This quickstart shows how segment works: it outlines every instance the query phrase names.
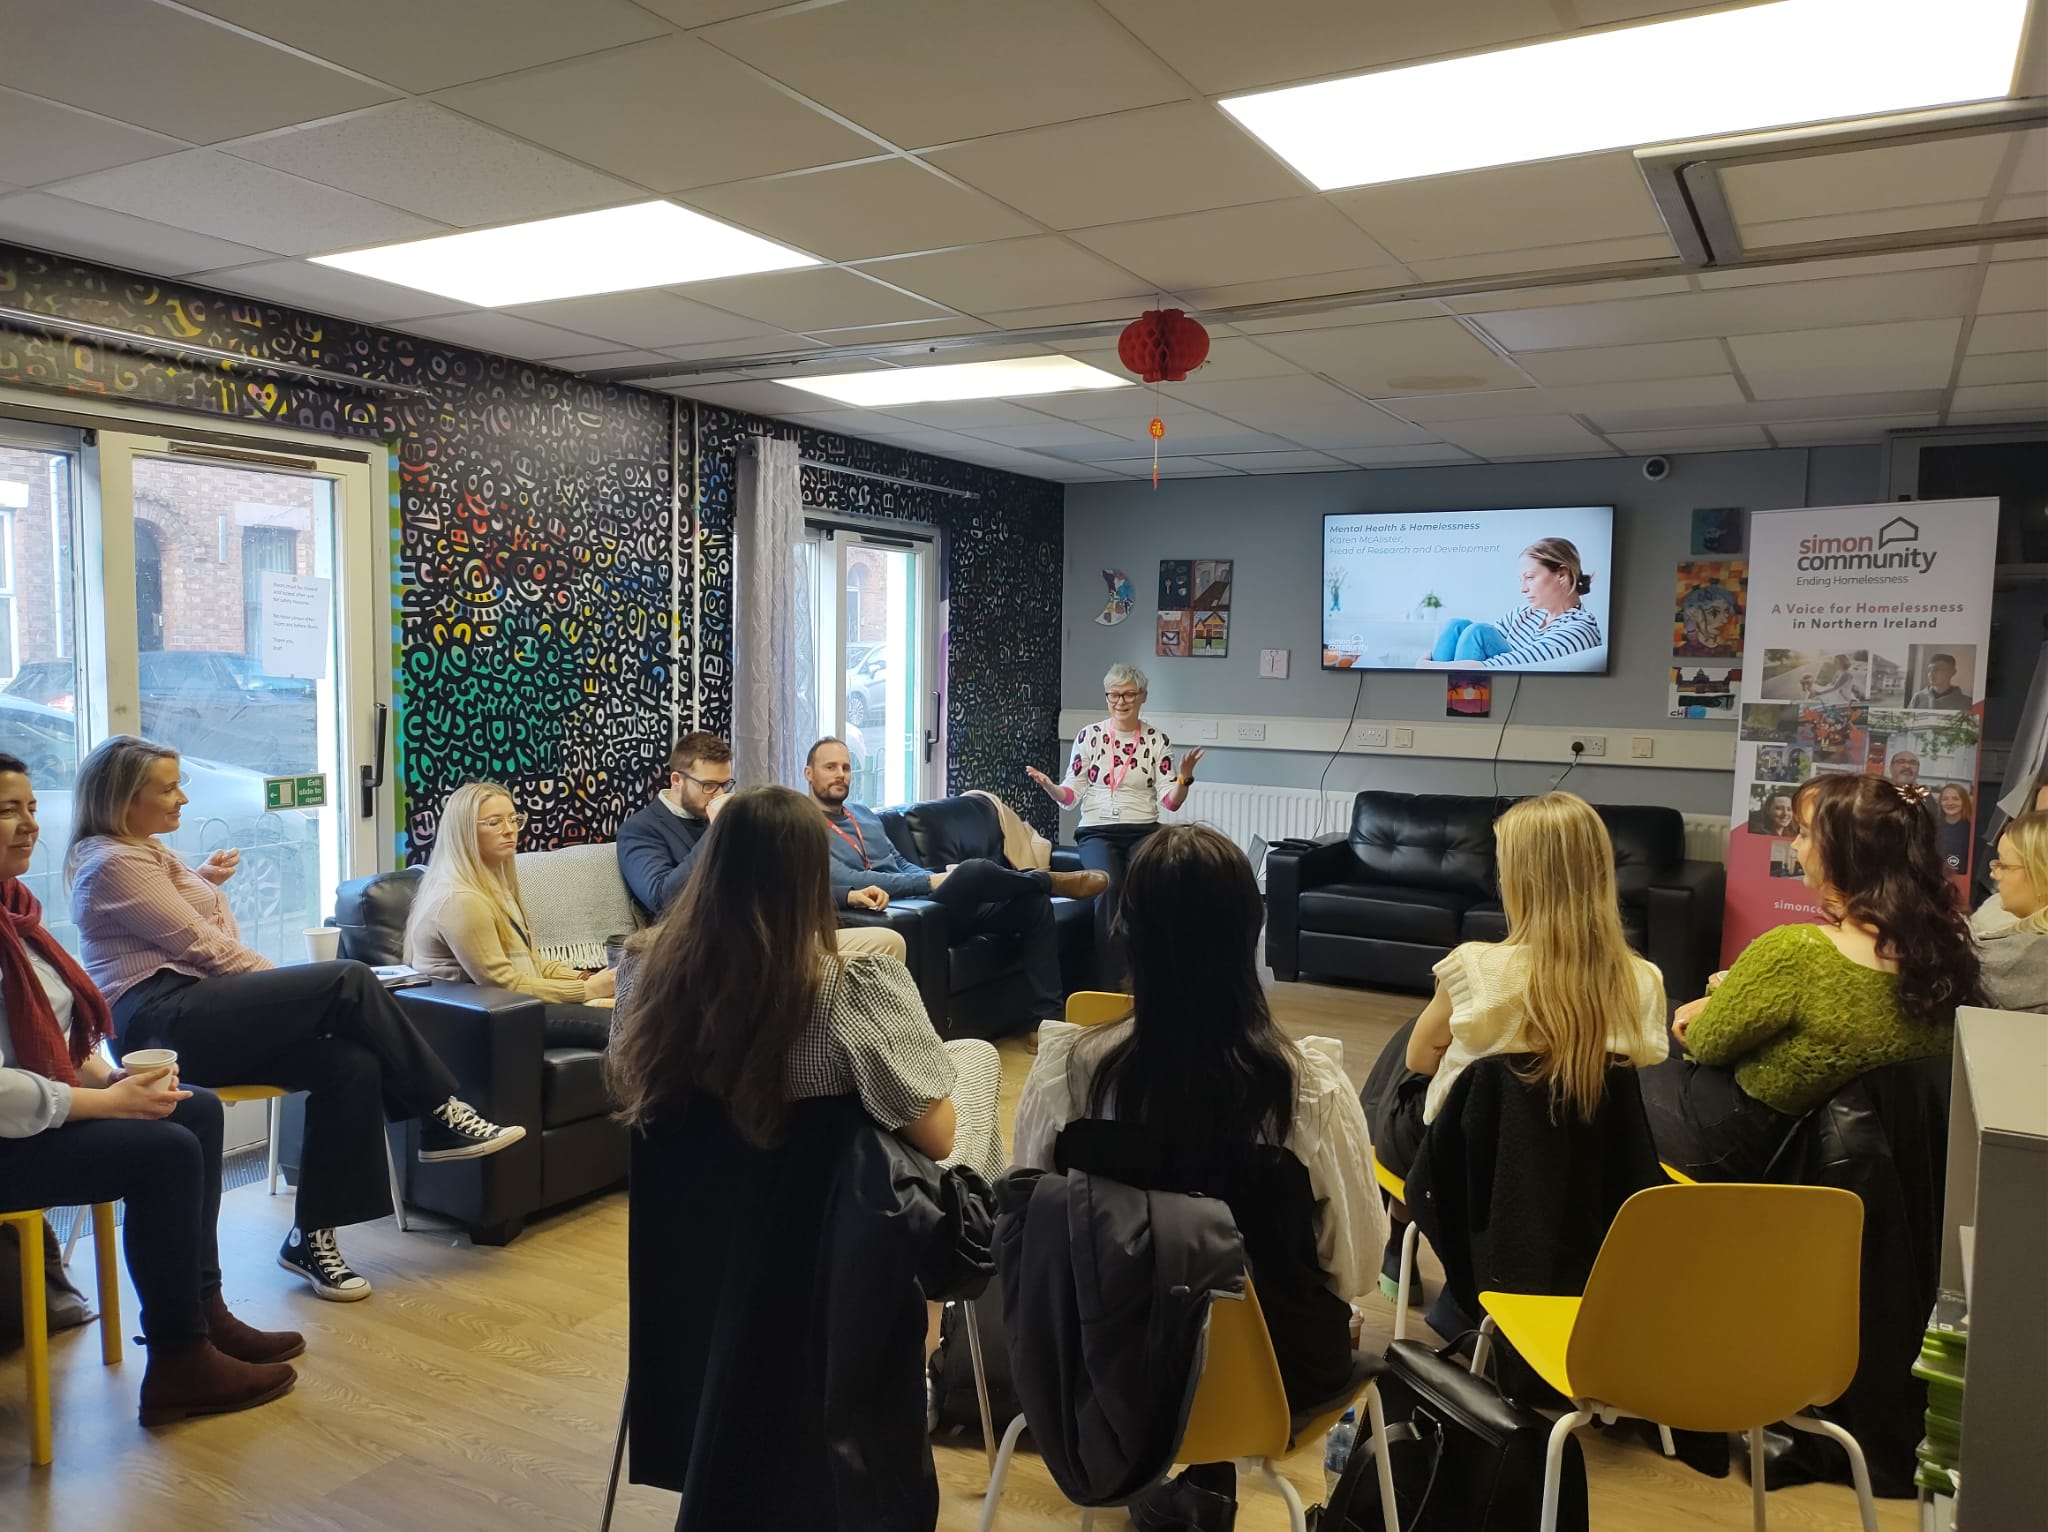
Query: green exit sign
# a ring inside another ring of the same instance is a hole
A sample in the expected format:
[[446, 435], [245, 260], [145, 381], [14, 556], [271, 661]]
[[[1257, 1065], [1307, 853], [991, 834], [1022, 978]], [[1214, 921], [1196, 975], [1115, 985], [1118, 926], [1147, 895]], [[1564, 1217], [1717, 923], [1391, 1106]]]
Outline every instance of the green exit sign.
[[328, 803], [326, 774], [303, 775], [265, 778], [265, 810], [270, 811], [324, 807]]

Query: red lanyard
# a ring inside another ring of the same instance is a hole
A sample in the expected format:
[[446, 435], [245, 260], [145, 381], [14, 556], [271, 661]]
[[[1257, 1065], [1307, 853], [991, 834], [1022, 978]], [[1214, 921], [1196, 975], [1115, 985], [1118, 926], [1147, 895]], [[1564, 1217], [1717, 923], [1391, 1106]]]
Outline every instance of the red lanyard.
[[[861, 858], [863, 868], [871, 871], [871, 865], [865, 847], [864, 835], [857, 821], [848, 813], [843, 816], [853, 829], [854, 837], [849, 837], [839, 825], [833, 816], [827, 816], [828, 827], [850, 846], [854, 846]], [[855, 838], [858, 837], [858, 845]]]

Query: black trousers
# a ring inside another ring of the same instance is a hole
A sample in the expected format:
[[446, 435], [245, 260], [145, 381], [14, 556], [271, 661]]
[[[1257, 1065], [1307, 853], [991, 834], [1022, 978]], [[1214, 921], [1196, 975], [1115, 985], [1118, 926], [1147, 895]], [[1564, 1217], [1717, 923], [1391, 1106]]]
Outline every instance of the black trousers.
[[392, 1212], [384, 1156], [384, 1123], [425, 1117], [457, 1092], [457, 1082], [365, 964], [338, 960], [201, 980], [166, 969], [125, 994], [113, 1010], [121, 1049], [161, 1046], [178, 1050], [180, 1079], [215, 1086], [269, 1084], [307, 1093], [296, 1220], [303, 1230], [339, 1227], [381, 1218]]
[[1663, 1063], [1638, 1071], [1643, 1099], [1660, 1159], [1696, 1180], [1760, 1182], [1799, 1119], [1777, 1111], [1745, 1093], [1732, 1071], [1674, 1055]]
[[221, 1289], [216, 1229], [221, 1193], [222, 1105], [209, 1091], [183, 1083], [193, 1093], [164, 1120], [100, 1119], [77, 1121], [22, 1139], [0, 1139], [0, 1211], [126, 1200], [122, 1229], [124, 1254], [141, 1306], [141, 1332], [152, 1346], [172, 1349], [207, 1337], [204, 1303]]
[[1096, 898], [1095, 913], [1096, 988], [1118, 992], [1127, 988], [1127, 954], [1114, 924], [1128, 862], [1143, 841], [1159, 827], [1156, 823], [1124, 825], [1086, 826], [1077, 830], [1077, 850], [1085, 870], [1104, 872], [1110, 881], [1106, 890]]
[[1022, 959], [1021, 966], [1037, 1020], [1059, 1016], [1063, 1000], [1056, 929], [1052, 911], [1049, 875], [1043, 871], [1020, 871], [988, 859], [974, 859], [958, 864], [928, 896], [947, 910], [949, 931], [960, 934], [1009, 934], [1021, 937]]
[[1419, 1016], [1406, 1023], [1391, 1036], [1374, 1063], [1359, 1096], [1368, 1122], [1374, 1155], [1390, 1173], [1405, 1180], [1420, 1151], [1426, 1128], [1422, 1117], [1431, 1077], [1417, 1073], [1406, 1066], [1406, 1050]]
[[603, 1051], [609, 1042], [613, 1011], [580, 1003], [550, 1002], [544, 1006], [543, 1046], [548, 1049], [569, 1048]]

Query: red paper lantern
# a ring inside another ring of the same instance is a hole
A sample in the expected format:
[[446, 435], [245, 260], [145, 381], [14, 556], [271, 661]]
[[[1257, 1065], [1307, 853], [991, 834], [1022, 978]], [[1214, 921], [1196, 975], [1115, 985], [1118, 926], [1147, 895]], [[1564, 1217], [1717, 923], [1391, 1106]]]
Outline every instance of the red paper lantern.
[[1206, 360], [1211, 339], [1202, 325], [1177, 309], [1147, 311], [1123, 331], [1118, 342], [1118, 354], [1125, 367], [1147, 383], [1182, 381]]

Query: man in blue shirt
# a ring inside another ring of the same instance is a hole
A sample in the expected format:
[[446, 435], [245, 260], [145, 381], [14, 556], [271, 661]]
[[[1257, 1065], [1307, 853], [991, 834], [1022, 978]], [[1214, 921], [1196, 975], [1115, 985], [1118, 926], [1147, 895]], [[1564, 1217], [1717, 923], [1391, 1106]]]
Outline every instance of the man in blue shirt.
[[1018, 934], [1023, 940], [1022, 969], [1038, 1019], [1058, 1016], [1063, 999], [1051, 896], [1090, 898], [1107, 889], [1107, 876], [1099, 872], [1020, 871], [993, 860], [977, 858], [937, 872], [910, 862], [897, 851], [871, 808], [848, 801], [852, 774], [850, 754], [842, 740], [826, 737], [812, 746], [803, 771], [812, 796], [826, 816], [832, 856], [831, 873], [835, 894], [844, 901], [859, 893], [882, 895], [882, 906], [893, 898], [928, 898], [946, 908], [949, 932]]

